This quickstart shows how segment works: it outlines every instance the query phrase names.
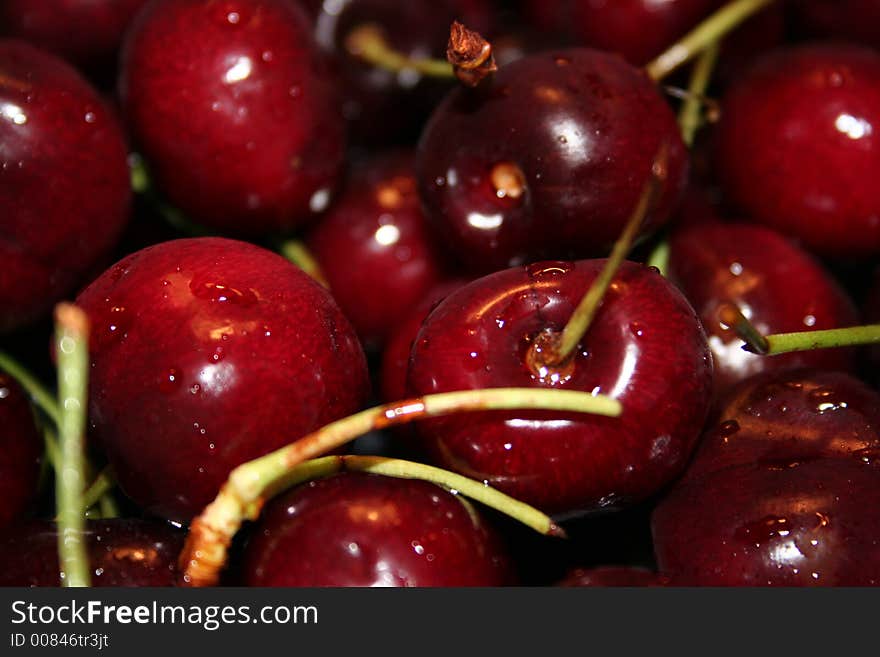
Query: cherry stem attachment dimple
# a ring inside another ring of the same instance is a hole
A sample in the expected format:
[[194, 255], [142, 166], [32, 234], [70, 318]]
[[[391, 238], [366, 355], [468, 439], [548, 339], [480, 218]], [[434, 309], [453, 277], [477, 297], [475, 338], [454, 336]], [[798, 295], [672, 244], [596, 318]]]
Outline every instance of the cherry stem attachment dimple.
[[718, 309], [717, 314], [719, 321], [735, 332], [739, 338], [743, 340], [750, 351], [755, 354], [766, 355], [769, 349], [769, 345], [765, 337], [750, 321], [734, 303], [723, 303]]
[[[655, 204], [664, 180], [668, 172], [668, 147], [664, 142], [654, 160], [649, 177], [644, 186], [636, 207], [627, 222], [622, 233], [616, 241], [603, 268], [575, 309], [562, 331], [558, 333], [545, 333], [543, 342], [536, 340], [533, 346], [532, 357], [543, 366], [555, 367], [567, 362], [588, 330], [616, 273], [632, 248], [639, 230], [645, 218]], [[539, 347], [540, 354], [535, 353]]]
[[716, 43], [750, 17], [773, 4], [776, 0], [735, 0], [726, 4], [703, 21], [678, 41], [645, 66], [646, 73], [655, 81], [661, 80], [691, 60], [708, 47]]
[[[265, 501], [289, 486], [291, 473], [304, 462], [323, 455], [371, 431], [421, 419], [471, 411], [530, 409], [597, 414], [617, 418], [623, 412], [620, 402], [604, 395], [570, 390], [531, 388], [491, 388], [440, 393], [373, 407], [331, 423], [275, 451], [237, 467], [231, 473], [215, 499], [192, 522], [180, 560], [184, 583], [193, 586], [215, 585], [226, 562], [228, 547], [244, 520], [256, 520]], [[514, 517], [523, 517], [512, 507], [506, 506]], [[547, 532], [552, 533], [553, 523], [548, 521]], [[533, 519], [528, 524], [535, 526]]]
[[58, 397], [60, 412], [58, 427], [60, 455], [61, 461], [56, 468], [56, 507], [58, 526], [58, 541], [59, 561], [65, 587], [87, 587], [91, 585], [89, 562], [84, 538], [85, 518], [83, 502], [83, 493], [85, 486], [85, 443], [88, 367], [88, 320], [84, 312], [73, 304], [61, 303], [55, 307], [55, 341], [58, 369]]

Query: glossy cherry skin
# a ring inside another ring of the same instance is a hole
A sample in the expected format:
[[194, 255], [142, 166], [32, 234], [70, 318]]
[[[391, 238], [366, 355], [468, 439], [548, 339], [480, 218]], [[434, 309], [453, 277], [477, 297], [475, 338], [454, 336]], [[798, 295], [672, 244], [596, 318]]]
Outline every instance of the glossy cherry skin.
[[662, 586], [668, 584], [667, 578], [647, 568], [630, 566], [601, 566], [590, 568], [573, 568], [559, 581], [555, 585], [561, 587], [645, 587]]
[[582, 257], [606, 254], [635, 206], [662, 143], [668, 147], [668, 172], [657, 206], [641, 227], [642, 236], [665, 224], [676, 208], [688, 178], [687, 154], [670, 106], [647, 75], [618, 56], [590, 49], [564, 49], [526, 56], [509, 63], [475, 89], [458, 88], [447, 96], [430, 118], [419, 143], [417, 169], [420, 190], [429, 220], [435, 225], [439, 235], [470, 269], [479, 274], [544, 258]]
[[314, 22], [315, 38], [323, 50], [335, 58], [341, 76], [344, 110], [353, 142], [372, 150], [394, 144], [414, 144], [430, 112], [454, 83], [448, 80], [426, 77], [414, 71], [398, 73], [362, 61], [350, 52], [346, 42], [353, 30], [368, 24], [378, 26], [389, 45], [402, 54], [419, 58], [445, 58], [451, 23], [456, 19], [484, 34], [490, 27], [493, 13], [486, 0], [407, 0], [344, 0], [334, 3], [326, 3], [322, 0], [305, 0], [305, 4]]
[[0, 435], [0, 526], [0, 530], [19, 520], [31, 510], [37, 494], [43, 449], [43, 440], [37, 429], [32, 408], [21, 386], [5, 373], [0, 372], [0, 426], [4, 427]]
[[810, 36], [818, 38], [832, 38], [862, 43], [876, 47], [880, 44], [880, 0], [799, 0], [791, 3], [790, 10], [799, 29]]
[[880, 253], [880, 189], [860, 182], [880, 174], [880, 53], [865, 47], [845, 44], [810, 44], [788, 47], [763, 56], [731, 85], [721, 101], [721, 119], [717, 126], [717, 163], [724, 195], [751, 220], [772, 227], [792, 237], [817, 254], [833, 258], [865, 258]]
[[684, 296], [655, 270], [629, 261], [621, 267], [569, 368], [542, 370], [529, 365], [527, 354], [535, 337], [547, 329], [560, 331], [604, 264], [604, 259], [573, 262], [546, 262], [500, 271], [472, 282], [446, 297], [426, 320], [414, 343], [408, 376], [409, 392], [414, 396], [447, 391], [503, 387], [547, 387], [605, 394], [620, 401], [624, 409], [620, 418], [539, 411], [469, 412], [421, 422], [416, 426], [437, 464], [488, 483], [551, 514], [570, 514], [623, 507], [651, 496], [680, 473], [694, 446], [709, 406], [712, 377], [711, 356], [702, 326]]
[[511, 585], [515, 583], [515, 570], [503, 544], [492, 526], [488, 525], [471, 503], [432, 483], [363, 473], [343, 473], [297, 487], [269, 504], [253, 529], [243, 557], [242, 582], [249, 586], [447, 587]]
[[880, 471], [877, 466], [854, 460], [833, 458], [768, 466], [754, 463], [726, 469], [679, 486], [660, 501], [651, 520], [659, 570], [674, 579], [678, 585], [721, 586], [876, 586], [880, 581], [880, 511]]
[[327, 291], [301, 270], [277, 254], [249, 243], [219, 238], [193, 238], [165, 242], [127, 256], [95, 280], [76, 298], [91, 320], [90, 418], [92, 429], [114, 469], [120, 487], [144, 510], [168, 519], [186, 522], [212, 500], [232, 468], [277, 448], [333, 420], [359, 410], [368, 394], [366, 359], [354, 331]]
[[810, 366], [835, 370], [854, 371], [856, 350], [852, 349], [821, 349], [769, 357], [755, 355], [742, 350], [743, 341], [718, 317], [719, 307], [732, 302], [764, 335], [801, 331], [849, 327], [859, 324], [859, 314], [854, 303], [843, 288], [815, 257], [778, 232], [762, 226], [736, 222], [708, 222], [673, 231], [669, 241], [668, 277], [680, 288], [699, 314], [708, 335], [714, 361], [714, 377], [716, 398], [732, 385], [760, 371]]
[[745, 380], [731, 389], [715, 415], [712, 425], [705, 432], [683, 478], [687, 480], [706, 476], [728, 468], [755, 463], [769, 467], [793, 462], [832, 458], [841, 458], [873, 463], [880, 455], [880, 394], [850, 374], [812, 368], [794, 370], [762, 372]]
[[652, 515], [652, 531], [659, 570], [683, 585], [851, 585], [876, 584], [880, 575], [880, 552], [876, 539], [880, 518], [875, 506], [880, 474], [877, 466], [880, 449], [880, 395], [849, 374], [811, 369], [765, 373], [751, 377], [734, 388], [710, 429], [705, 434], [687, 470], [671, 492], [660, 500]]
[[[99, 520], [86, 520], [85, 535], [92, 587], [170, 587], [175, 585], [177, 577], [177, 559], [184, 543], [185, 533], [168, 524], [157, 521], [131, 518], [115, 518]], [[62, 585], [58, 555], [58, 535], [56, 523], [46, 520], [35, 520], [10, 529], [0, 537], [0, 587], [58, 587]]]
[[71, 292], [91, 266], [112, 249], [128, 220], [131, 196], [125, 137], [98, 92], [66, 61], [19, 40], [0, 40], [0, 204], [3, 216], [0, 233], [0, 333], [23, 327], [47, 315], [54, 303]]
[[159, 190], [194, 222], [229, 234], [254, 236], [301, 227], [314, 219], [327, 205], [342, 173], [346, 131], [334, 79], [312, 38], [310, 21], [299, 4], [285, 0], [181, 0], [162, 0], [151, 3], [140, 12], [126, 35], [121, 56], [119, 89], [123, 112]]
[[307, 245], [319, 264], [334, 297], [355, 328], [365, 346], [371, 350], [380, 349], [388, 336], [423, 295], [445, 275], [443, 257], [434, 244], [423, 214], [416, 186], [413, 154], [408, 151], [394, 151], [375, 156], [361, 163], [352, 171], [344, 191], [306, 238]]
[[6, 35], [20, 38], [66, 59], [78, 67], [90, 72], [95, 69], [107, 68], [114, 69], [118, 50], [125, 31], [137, 11], [145, 4], [147, 0], [5, 0], [0, 6], [0, 28]]

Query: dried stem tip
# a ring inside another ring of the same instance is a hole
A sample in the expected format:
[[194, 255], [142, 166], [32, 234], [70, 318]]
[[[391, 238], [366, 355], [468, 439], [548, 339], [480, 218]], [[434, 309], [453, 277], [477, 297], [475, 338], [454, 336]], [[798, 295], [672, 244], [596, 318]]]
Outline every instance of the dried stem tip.
[[469, 29], [458, 21], [454, 21], [451, 26], [447, 50], [447, 59], [452, 66], [455, 74], [459, 81], [470, 87], [475, 87], [484, 79], [497, 70], [491, 44], [477, 32]]

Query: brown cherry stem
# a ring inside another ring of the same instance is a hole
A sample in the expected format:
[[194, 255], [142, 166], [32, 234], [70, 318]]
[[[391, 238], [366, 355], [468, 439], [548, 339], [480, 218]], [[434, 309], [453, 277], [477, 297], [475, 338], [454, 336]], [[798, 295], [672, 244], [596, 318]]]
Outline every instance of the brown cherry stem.
[[546, 331], [533, 341], [528, 359], [540, 368], [556, 368], [568, 361], [587, 332], [618, 269], [629, 253], [644, 219], [654, 205], [667, 174], [668, 164], [668, 147], [664, 142], [652, 164], [651, 172], [644, 186], [636, 207], [627, 222], [622, 233], [615, 243], [603, 268], [575, 309], [565, 326], [561, 332]]
[[726, 4], [699, 24], [691, 31], [645, 66], [646, 73], [655, 81], [661, 80], [691, 60], [708, 47], [718, 42], [726, 35], [752, 16], [773, 4], [776, 0], [735, 0]]
[[55, 342], [58, 366], [58, 400], [61, 413], [58, 426], [61, 463], [56, 468], [56, 501], [59, 561], [65, 587], [87, 587], [91, 585], [89, 562], [83, 535], [85, 519], [83, 500], [86, 462], [84, 441], [86, 424], [88, 366], [88, 320], [84, 312], [73, 304], [61, 303], [55, 307]]
[[[293, 472], [305, 462], [343, 445], [368, 432], [421, 419], [471, 411], [529, 409], [590, 413], [614, 417], [621, 415], [622, 408], [619, 402], [607, 396], [569, 390], [530, 388], [494, 388], [440, 393], [373, 407], [331, 423], [282, 448], [237, 467], [232, 471], [216, 497], [191, 524], [184, 548], [180, 556], [183, 583], [192, 586], [208, 586], [216, 584], [227, 559], [227, 549], [243, 522], [257, 518], [264, 503], [289, 485]], [[553, 534], [550, 522], [546, 531]]]

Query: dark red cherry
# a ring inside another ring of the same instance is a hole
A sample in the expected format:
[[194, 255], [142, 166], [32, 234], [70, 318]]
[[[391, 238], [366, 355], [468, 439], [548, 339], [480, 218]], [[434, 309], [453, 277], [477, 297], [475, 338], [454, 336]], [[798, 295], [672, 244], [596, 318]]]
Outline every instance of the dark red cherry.
[[712, 425], [705, 432], [684, 477], [688, 479], [703, 477], [727, 468], [755, 463], [769, 467], [789, 467], [798, 462], [829, 458], [843, 458], [874, 464], [880, 457], [880, 394], [847, 372], [807, 369], [764, 372], [750, 377], [731, 389], [715, 415]]
[[575, 568], [568, 571], [562, 579], [554, 585], [561, 587], [646, 587], [663, 586], [669, 583], [667, 578], [650, 569], [639, 566], [600, 566], [591, 568]]
[[329, 203], [342, 170], [346, 135], [335, 82], [313, 40], [309, 18], [298, 4], [287, 0], [160, 0], [149, 4], [138, 16], [127, 33], [122, 52], [119, 88], [125, 116], [159, 190], [194, 222], [232, 234], [258, 235], [302, 226], [315, 218]]
[[[184, 533], [169, 524], [157, 521], [129, 518], [86, 520], [85, 535], [92, 587], [169, 587], [175, 585], [177, 578], [177, 559], [184, 543]], [[58, 587], [62, 585], [58, 555], [58, 535], [56, 523], [46, 520], [35, 520], [10, 529], [0, 537], [0, 587]]]
[[20, 385], [5, 373], [0, 372], [0, 426], [4, 427], [0, 435], [0, 526], [0, 530], [19, 520], [31, 509], [37, 495], [43, 447], [43, 440], [37, 429], [32, 408]]
[[416, 58], [445, 58], [451, 22], [458, 20], [483, 34], [490, 29], [493, 14], [486, 0], [347, 0], [327, 3], [321, 0], [304, 0], [304, 4], [313, 18], [316, 40], [325, 51], [336, 58], [340, 71], [345, 115], [350, 125], [352, 140], [356, 143], [373, 149], [391, 144], [414, 143], [429, 113], [451, 86], [449, 81], [426, 77], [413, 70], [396, 72], [362, 61], [350, 51], [347, 40], [356, 29], [369, 25], [378, 27], [387, 43], [399, 53]]
[[414, 307], [410, 309], [405, 318], [396, 325], [385, 345], [380, 366], [380, 390], [382, 398], [386, 403], [405, 399], [407, 392], [406, 379], [410, 356], [415, 339], [425, 319], [436, 306], [448, 295], [468, 282], [466, 279], [457, 278], [442, 281], [433, 286]]
[[771, 466], [755, 463], [725, 469], [680, 485], [659, 501], [651, 521], [659, 570], [680, 585], [737, 586], [877, 586], [880, 582], [880, 473], [878, 467], [851, 459], [831, 458]]
[[875, 47], [880, 46], [880, 0], [799, 0], [790, 3], [793, 19], [800, 31], [812, 37], [840, 39], [862, 43]]
[[513, 565], [498, 535], [470, 502], [432, 483], [360, 473], [344, 473], [297, 487], [269, 504], [253, 528], [243, 556], [242, 582], [249, 586], [447, 587], [454, 586], [500, 586], [516, 583]]
[[125, 31], [137, 11], [145, 4], [147, 0], [5, 0], [0, 6], [0, 30], [9, 36], [20, 38], [66, 59], [87, 72], [114, 72], [117, 54]]
[[79, 295], [76, 301], [88, 314], [91, 322], [90, 418], [95, 436], [104, 448], [121, 487], [142, 509], [172, 520], [187, 521], [213, 499], [232, 468], [291, 441], [316, 428], [359, 409], [369, 394], [365, 357], [353, 329], [328, 292], [305, 273], [279, 255], [250, 243], [218, 238], [194, 238], [165, 242], [127, 256], [100, 276]]
[[443, 240], [471, 270], [482, 273], [547, 257], [582, 257], [604, 253], [618, 236], [636, 202], [658, 152], [664, 144], [668, 150], [668, 172], [656, 209], [641, 227], [644, 236], [666, 223], [676, 208], [688, 177], [687, 154], [672, 110], [655, 85], [644, 73], [615, 55], [587, 49], [564, 49], [524, 57], [509, 63], [475, 89], [459, 88], [448, 95], [431, 117], [420, 139], [417, 166], [419, 185], [426, 212]]
[[125, 140], [120, 128], [96, 90], [64, 60], [18, 40], [0, 40], [0, 207], [2, 211], [0, 235], [0, 333], [24, 327], [47, 315], [53, 304], [74, 290], [88, 270], [115, 245], [128, 219], [131, 193]]
[[717, 161], [723, 190], [728, 199], [753, 221], [762, 223], [794, 238], [819, 255], [838, 258], [865, 258], [880, 253], [880, 188], [860, 182], [880, 176], [880, 53], [868, 48], [845, 44], [810, 44], [783, 48], [760, 58], [730, 86], [722, 101], [720, 122], [717, 126]]
[[597, 316], [566, 367], [540, 368], [529, 356], [533, 340], [545, 330], [560, 330], [606, 262], [602, 260], [570, 262], [545, 262], [496, 272], [470, 283], [446, 297], [427, 318], [414, 343], [408, 378], [410, 393], [416, 396], [446, 391], [514, 386], [550, 387], [606, 394], [620, 401], [624, 411], [619, 418], [540, 411], [465, 413], [418, 423], [417, 427], [436, 463], [492, 485], [547, 512], [560, 514], [622, 507], [651, 496], [680, 473], [695, 444], [708, 409], [712, 377], [711, 356], [700, 321], [682, 294], [655, 270], [632, 262], [624, 263], [605, 296]]
[[317, 260], [335, 298], [368, 349], [380, 349], [388, 336], [425, 293], [443, 277], [444, 262], [433, 241], [425, 221], [417, 191], [414, 170], [414, 157], [410, 151], [396, 151], [374, 156], [360, 163], [351, 173], [345, 190], [306, 238], [307, 245]]
[[766, 227], [735, 222], [712, 222], [691, 225], [671, 233], [668, 270], [669, 279], [680, 287], [699, 315], [707, 332], [714, 359], [714, 377], [716, 397], [733, 384], [759, 371], [810, 366], [819, 368], [854, 371], [856, 349], [822, 349], [768, 357], [751, 354], [742, 349], [743, 341], [718, 316], [722, 304], [735, 304], [763, 335], [778, 333], [848, 327], [859, 323], [859, 315], [852, 300], [822, 263], [781, 234]]

